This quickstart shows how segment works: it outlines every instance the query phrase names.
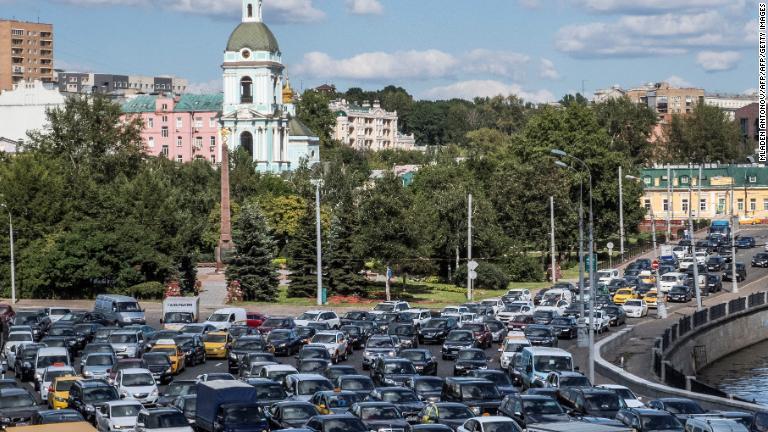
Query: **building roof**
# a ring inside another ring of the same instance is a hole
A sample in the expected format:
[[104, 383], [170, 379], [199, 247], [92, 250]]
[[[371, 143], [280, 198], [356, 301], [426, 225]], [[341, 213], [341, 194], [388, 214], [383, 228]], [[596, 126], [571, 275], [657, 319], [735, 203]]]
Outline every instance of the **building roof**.
[[[223, 94], [185, 94], [180, 96], [178, 102], [175, 103], [173, 112], [221, 112], [223, 104]], [[140, 95], [123, 104], [122, 108], [124, 113], [133, 113], [156, 112], [156, 101], [159, 97], [155, 95]]]
[[[712, 189], [730, 189], [732, 181], [734, 188], [745, 187], [768, 187], [768, 166], [758, 165], [713, 165], [702, 168], [702, 176], [701, 187]], [[698, 188], [698, 166], [691, 167], [681, 165], [672, 167], [673, 189], [688, 189], [689, 185], [694, 188]], [[643, 169], [640, 176], [642, 180], [650, 179], [650, 183], [644, 182], [645, 189], [667, 189], [667, 167], [652, 168]], [[687, 182], [680, 181], [685, 177], [689, 178]]]
[[244, 48], [248, 48], [253, 51], [266, 51], [272, 53], [276, 53], [280, 51], [277, 40], [269, 28], [262, 22], [246, 22], [238, 25], [232, 33], [228, 41], [226, 51], [239, 51]]
[[299, 120], [294, 117], [290, 119], [289, 124], [290, 136], [303, 136], [312, 137], [316, 136], [309, 127]]

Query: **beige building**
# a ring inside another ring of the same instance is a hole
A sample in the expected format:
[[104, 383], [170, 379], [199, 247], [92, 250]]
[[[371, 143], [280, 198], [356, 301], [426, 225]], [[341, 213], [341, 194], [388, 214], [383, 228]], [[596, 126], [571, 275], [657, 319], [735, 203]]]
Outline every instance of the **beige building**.
[[605, 89], [599, 89], [594, 92], [593, 101], [595, 103], [600, 103], [605, 102], [609, 100], [616, 99], [626, 96], [626, 92], [618, 85], [614, 85], [609, 88]]
[[0, 20], [0, 91], [13, 89], [14, 85], [21, 81], [32, 82], [38, 80], [44, 82], [53, 82], [53, 28], [51, 24], [34, 23], [11, 20]]
[[704, 99], [704, 103], [707, 105], [715, 106], [719, 108], [727, 114], [730, 120], [736, 120], [736, 111], [742, 108], [758, 101], [757, 95], [733, 95], [707, 94]]
[[329, 106], [330, 110], [336, 114], [336, 124], [333, 137], [344, 144], [359, 150], [379, 151], [384, 150], [416, 150], [415, 139], [413, 135], [401, 135], [398, 130], [398, 117], [396, 111], [390, 112], [382, 109], [378, 100], [371, 103], [365, 100], [361, 107], [342, 99], [332, 101]]
[[699, 88], [680, 88], [674, 87], [667, 83], [663, 82], [659, 83], [653, 83], [643, 86], [627, 90], [626, 94], [632, 102], [645, 104], [657, 113], [660, 123], [669, 123], [673, 114], [690, 114], [697, 103], [704, 103], [704, 90]]

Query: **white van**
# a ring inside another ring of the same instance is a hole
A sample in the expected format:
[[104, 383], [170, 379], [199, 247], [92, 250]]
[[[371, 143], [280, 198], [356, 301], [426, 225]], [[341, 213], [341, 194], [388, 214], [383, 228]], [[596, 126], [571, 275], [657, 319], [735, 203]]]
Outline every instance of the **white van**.
[[620, 279], [619, 270], [615, 269], [607, 269], [601, 270], [596, 272], [597, 283], [609, 284], [613, 279]]
[[674, 272], [670, 272], [662, 275], [659, 283], [661, 292], [666, 293], [670, 291], [673, 286], [681, 285], [685, 285], [685, 282], [688, 276], [684, 273]]
[[550, 372], [565, 371], [574, 371], [573, 360], [572, 354], [562, 349], [545, 347], [525, 347], [519, 354], [514, 357], [514, 367], [519, 377], [522, 382], [523, 388], [538, 387], [543, 386], [547, 376]]
[[41, 383], [45, 369], [51, 366], [71, 366], [71, 363], [68, 350], [62, 347], [46, 347], [38, 350], [35, 360], [35, 378], [36, 388], [39, 388], [39, 384]]
[[245, 309], [241, 308], [222, 308], [224, 309], [219, 309], [209, 316], [205, 324], [210, 324], [220, 330], [228, 330], [234, 323], [241, 322], [245, 322], [247, 318]]
[[541, 300], [541, 303], [552, 303], [553, 305], [562, 300], [566, 301], [570, 305], [573, 300], [573, 294], [570, 290], [557, 288], [555, 289], [550, 289], [545, 292]]

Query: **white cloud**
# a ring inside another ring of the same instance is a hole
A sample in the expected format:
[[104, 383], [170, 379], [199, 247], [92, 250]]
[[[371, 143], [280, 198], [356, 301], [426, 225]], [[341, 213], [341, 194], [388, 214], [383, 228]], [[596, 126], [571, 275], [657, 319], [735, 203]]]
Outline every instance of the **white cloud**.
[[293, 71], [297, 74], [323, 78], [338, 78], [372, 80], [396, 79], [400, 78], [427, 79], [453, 77], [463, 73], [498, 76], [518, 80], [523, 78], [531, 57], [519, 53], [478, 49], [459, 55], [455, 55], [434, 49], [420, 51], [416, 50], [391, 52], [372, 52], [362, 53], [346, 58], [333, 58], [324, 52], [312, 52], [305, 54], [303, 60]]
[[[241, 15], [242, 0], [53, 0], [57, 2], [79, 6], [135, 6], [156, 7], [184, 13], [209, 16], [215, 18], [235, 19]], [[280, 0], [278, 1], [268, 1], [264, 3], [264, 20], [269, 23], [304, 23], [320, 21], [325, 18], [325, 13], [315, 7], [313, 0]]]
[[540, 61], [540, 76], [545, 79], [556, 80], [560, 78], [560, 76], [554, 65], [554, 63], [550, 60], [543, 57]]
[[458, 98], [470, 100], [476, 97], [491, 97], [499, 95], [505, 96], [514, 94], [526, 101], [537, 103], [556, 101], [556, 98], [549, 90], [527, 91], [517, 84], [506, 84], [502, 82], [491, 80], [470, 80], [468, 81], [460, 81], [449, 85], [431, 88], [424, 93], [424, 97], [428, 99], [445, 99]]
[[599, 13], [617, 13], [622, 14], [626, 13], [637, 14], [656, 13], [670, 11], [693, 10], [700, 10], [708, 8], [720, 7], [733, 5], [734, 0], [578, 0], [578, 4], [589, 11]]
[[66, 71], [87, 72], [91, 72], [95, 69], [92, 66], [85, 64], [77, 62], [72, 62], [58, 58], [54, 58], [54, 69], [60, 69]]
[[664, 80], [664, 81], [668, 83], [672, 86], [674, 87], [685, 88], [689, 88], [694, 87], [694, 85], [688, 81], [676, 75], [673, 75]]
[[726, 71], [733, 69], [741, 58], [741, 54], [734, 51], [724, 51], [720, 52], [710, 51], [702, 51], [697, 56], [697, 62], [705, 71], [710, 72]]
[[372, 15], [382, 14], [384, 10], [383, 6], [379, 0], [346, 0], [347, 12], [357, 15]]
[[187, 92], [195, 94], [202, 94], [219, 93], [223, 91], [223, 83], [221, 78], [203, 82], [193, 83], [189, 83], [187, 87]]

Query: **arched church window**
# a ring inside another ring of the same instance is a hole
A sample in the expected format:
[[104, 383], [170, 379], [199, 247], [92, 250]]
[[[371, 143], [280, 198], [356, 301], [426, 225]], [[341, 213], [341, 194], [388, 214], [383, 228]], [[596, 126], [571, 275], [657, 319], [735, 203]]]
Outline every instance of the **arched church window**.
[[247, 7], [247, 14], [248, 18], [252, 18], [253, 16], [253, 6], [252, 4], [248, 4]]
[[249, 132], [243, 132], [240, 136], [240, 146], [247, 151], [250, 156], [253, 157], [253, 135]]
[[241, 103], [253, 103], [253, 92], [252, 94], [253, 84], [251, 77], [243, 77], [241, 80]]

